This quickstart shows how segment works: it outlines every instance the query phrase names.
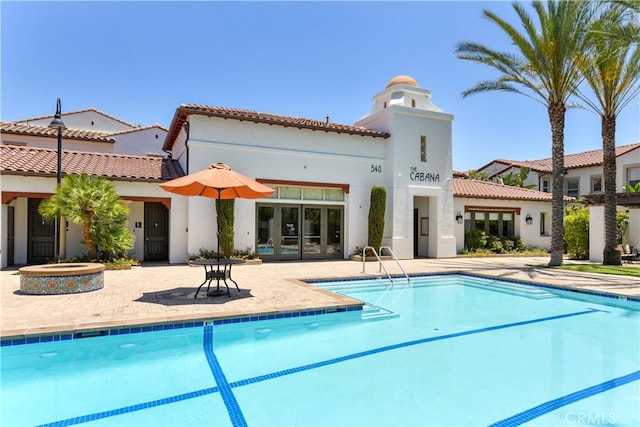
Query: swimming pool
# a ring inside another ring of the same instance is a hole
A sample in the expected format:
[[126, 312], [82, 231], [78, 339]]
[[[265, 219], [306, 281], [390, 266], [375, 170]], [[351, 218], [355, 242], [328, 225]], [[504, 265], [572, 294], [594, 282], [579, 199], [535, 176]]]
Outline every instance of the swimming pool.
[[439, 425], [531, 425], [640, 424], [640, 315], [638, 302], [607, 299], [466, 276], [446, 275], [412, 279], [410, 286], [397, 279], [393, 288], [381, 281], [351, 281], [317, 284], [367, 302], [362, 310], [319, 315], [311, 313], [286, 318], [256, 321], [246, 318], [230, 323], [130, 334], [2, 347], [2, 425], [162, 425], [271, 426], [334, 425]]

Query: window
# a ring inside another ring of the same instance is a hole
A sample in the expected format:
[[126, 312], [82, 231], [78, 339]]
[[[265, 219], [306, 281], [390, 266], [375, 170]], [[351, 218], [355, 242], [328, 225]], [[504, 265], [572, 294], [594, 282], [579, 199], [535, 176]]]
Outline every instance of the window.
[[427, 150], [426, 135], [421, 135], [420, 138], [420, 148], [421, 162], [426, 162], [427, 160]]
[[304, 186], [287, 186], [271, 185], [270, 187], [277, 190], [271, 198], [297, 200], [339, 201], [345, 201], [345, 191], [341, 188], [331, 188]]
[[334, 201], [344, 201], [344, 191], [341, 189], [328, 188], [326, 189], [325, 190], [325, 200]]
[[301, 199], [301, 187], [281, 186], [279, 188], [279, 197], [285, 199]]
[[411, 106], [415, 108], [416, 106], [416, 104], [415, 99], [412, 99], [411, 102]]
[[[488, 234], [493, 236], [510, 238], [514, 238], [514, 214], [511, 212], [481, 212], [468, 212], [465, 216], [465, 220], [466, 220], [470, 220], [470, 229], [478, 229], [484, 231]], [[465, 231], [471, 231], [466, 228], [467, 224], [467, 221], [465, 221]]]
[[323, 189], [319, 187], [304, 187], [303, 190], [303, 199], [308, 200], [323, 200]]
[[579, 191], [579, 178], [567, 178], [565, 181], [566, 190], [565, 193], [566, 195], [571, 197], [578, 198], [580, 194]]
[[540, 212], [540, 235], [548, 235], [550, 234], [549, 230], [549, 226], [547, 218], [548, 218], [548, 213], [544, 212]]
[[542, 182], [542, 191], [547, 193], [550, 192], [550, 181], [547, 179], [543, 179]]
[[640, 166], [634, 166], [636, 167], [631, 167], [627, 168], [627, 176], [626, 183], [631, 185], [634, 186], [640, 183]]
[[603, 189], [602, 176], [593, 176], [592, 178], [591, 176], [590, 192], [593, 193], [598, 193], [603, 191]]

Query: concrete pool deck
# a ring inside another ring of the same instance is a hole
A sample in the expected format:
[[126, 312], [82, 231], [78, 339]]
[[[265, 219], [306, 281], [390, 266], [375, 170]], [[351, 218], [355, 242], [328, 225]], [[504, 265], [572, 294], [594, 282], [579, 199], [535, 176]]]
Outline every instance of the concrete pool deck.
[[[354, 305], [358, 301], [305, 284], [301, 280], [313, 279], [380, 276], [377, 262], [366, 262], [366, 273], [362, 273], [362, 262], [340, 260], [336, 261], [267, 263], [259, 265], [241, 265], [233, 268], [232, 277], [240, 286], [240, 293], [233, 286], [230, 296], [206, 297], [205, 287], [196, 300], [193, 296], [204, 277], [203, 268], [179, 264], [148, 264], [128, 270], [104, 271], [104, 289], [85, 293], [61, 295], [27, 295], [20, 292], [20, 279], [17, 267], [0, 271], [0, 337], [4, 339], [64, 332], [102, 330], [122, 326], [158, 324], [186, 321], [235, 317], [260, 313], [277, 313]], [[640, 298], [640, 281], [637, 277], [591, 274], [536, 267], [548, 263], [548, 257], [460, 257], [451, 259], [421, 259], [400, 261], [407, 274], [444, 273], [458, 272], [478, 274], [497, 278], [523, 281]], [[394, 261], [384, 261], [385, 268], [393, 275], [402, 273]]]

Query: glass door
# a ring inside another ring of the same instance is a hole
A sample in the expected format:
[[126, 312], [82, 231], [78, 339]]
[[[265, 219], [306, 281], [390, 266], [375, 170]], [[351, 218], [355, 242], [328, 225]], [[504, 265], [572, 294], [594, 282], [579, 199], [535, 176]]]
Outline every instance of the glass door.
[[342, 229], [343, 219], [342, 217], [343, 207], [327, 207], [327, 216], [326, 249], [326, 254], [328, 258], [343, 258], [343, 250]]
[[280, 233], [279, 252], [279, 259], [300, 259], [300, 206], [281, 205], [280, 208]]
[[315, 258], [320, 257], [323, 252], [321, 218], [322, 212], [322, 208], [318, 207], [304, 207], [304, 227], [303, 244], [304, 258]]
[[275, 243], [276, 239], [275, 232], [275, 206], [257, 206], [257, 234], [256, 232], [257, 239], [257, 255], [260, 257], [269, 257], [275, 255]]
[[268, 204], [258, 203], [257, 207], [256, 242], [257, 254], [265, 260], [321, 259], [332, 258], [339, 259], [343, 257], [343, 207], [337, 206]]

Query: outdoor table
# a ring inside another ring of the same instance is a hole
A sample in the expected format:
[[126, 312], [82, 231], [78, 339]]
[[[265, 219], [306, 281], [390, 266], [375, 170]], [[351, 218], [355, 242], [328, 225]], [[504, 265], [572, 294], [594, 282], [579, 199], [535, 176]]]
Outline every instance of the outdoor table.
[[[227, 279], [234, 283], [238, 291], [240, 290], [236, 281], [231, 278], [231, 269], [232, 265], [245, 263], [245, 260], [237, 259], [203, 259], [201, 260], [194, 260], [189, 262], [190, 265], [200, 265], [204, 266], [205, 272], [205, 279], [199, 287], [194, 297], [195, 299], [206, 282], [207, 284], [207, 296], [216, 296], [223, 295], [224, 291], [220, 292], [220, 280], [223, 281], [227, 289], [227, 295], [230, 296], [229, 287]], [[217, 284], [216, 290], [209, 291], [212, 280], [216, 280]]]

